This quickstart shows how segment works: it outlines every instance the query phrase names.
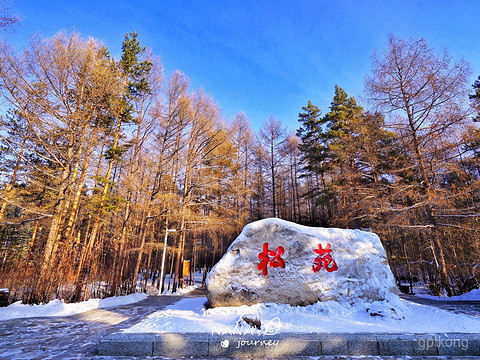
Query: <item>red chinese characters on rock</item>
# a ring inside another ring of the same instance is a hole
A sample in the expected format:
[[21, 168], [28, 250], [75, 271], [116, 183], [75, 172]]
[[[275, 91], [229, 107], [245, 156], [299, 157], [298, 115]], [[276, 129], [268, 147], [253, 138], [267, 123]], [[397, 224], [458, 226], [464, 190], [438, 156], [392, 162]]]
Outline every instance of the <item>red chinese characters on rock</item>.
[[318, 244], [318, 249], [314, 249], [314, 253], [318, 254], [317, 258], [314, 260], [314, 264], [312, 267], [312, 271], [315, 273], [322, 269], [322, 267], [328, 272], [338, 271], [338, 267], [336, 263], [332, 258], [330, 245], [331, 244], [327, 243], [325, 249], [323, 249], [321, 244]]
[[262, 271], [263, 275], [267, 275], [267, 265], [269, 264], [270, 267], [274, 268], [278, 267], [285, 268], [285, 261], [281, 257], [284, 253], [284, 249], [282, 246], [278, 246], [276, 250], [272, 251], [268, 249], [268, 243], [263, 243], [263, 250], [258, 256], [261, 261], [257, 268]]

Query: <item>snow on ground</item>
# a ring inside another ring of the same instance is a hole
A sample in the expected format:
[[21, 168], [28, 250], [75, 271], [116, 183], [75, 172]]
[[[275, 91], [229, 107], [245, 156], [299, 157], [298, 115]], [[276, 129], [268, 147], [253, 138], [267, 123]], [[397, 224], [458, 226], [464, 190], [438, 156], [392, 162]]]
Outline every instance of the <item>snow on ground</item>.
[[53, 300], [46, 304], [36, 305], [31, 305], [21, 304], [21, 300], [6, 307], [0, 308], [0, 321], [16, 318], [41, 317], [62, 316], [67, 316], [76, 314], [98, 308], [105, 308], [133, 303], [143, 300], [148, 296], [143, 293], [136, 293], [124, 296], [113, 297], [102, 299], [92, 299], [77, 303], [66, 303], [62, 300]]
[[[0, 307], [0, 321], [16, 318], [42, 317], [61, 316], [67, 316], [76, 314], [98, 308], [105, 308], [129, 304], [144, 300], [149, 295], [155, 296], [157, 294], [147, 288], [147, 294], [139, 292], [124, 296], [119, 296], [102, 299], [91, 299], [77, 303], [66, 303], [62, 300], [53, 300], [46, 304], [36, 305], [29, 305], [23, 304], [19, 301], [6, 307]], [[173, 293], [165, 289], [163, 295], [180, 296], [190, 292], [198, 288], [200, 284], [195, 285], [182, 288], [178, 288], [177, 292]]]
[[168, 290], [164, 290], [164, 291], [162, 294], [162, 295], [177, 296], [183, 295], [188, 293], [200, 287], [202, 285], [196, 284], [198, 285], [194, 285], [183, 288], [177, 288], [175, 293], [172, 293], [172, 292]]
[[442, 295], [444, 296], [435, 296], [424, 294], [417, 294], [416, 296], [420, 297], [425, 298], [444, 301], [480, 301], [480, 289], [475, 289], [469, 292], [458, 296], [449, 297]]
[[[171, 295], [176, 296], [185, 294], [196, 289], [201, 286], [203, 277], [203, 270], [195, 272], [195, 285], [188, 286], [184, 288], [178, 287], [176, 292], [174, 293], [169, 289], [173, 287], [171, 284], [170, 274], [165, 274], [164, 290], [161, 295]], [[147, 294], [151, 296], [155, 296], [160, 295], [157, 287], [157, 283], [153, 284], [151, 279], [147, 279], [147, 284], [145, 290]], [[144, 281], [143, 274], [139, 274], [139, 277], [137, 283], [137, 291], [141, 291]], [[156, 276], [159, 276], [158, 272]]]
[[[123, 331], [128, 333], [149, 332], [163, 333], [168, 332], [204, 332], [217, 334], [241, 334], [250, 333], [254, 331], [240, 319], [244, 316], [252, 319], [260, 319], [262, 323], [262, 332], [273, 333], [281, 332], [322, 333], [330, 332], [349, 333], [437, 333], [445, 332], [478, 333], [480, 326], [480, 318], [461, 314], [457, 314], [433, 307], [402, 301], [398, 314], [390, 310], [387, 303], [360, 304], [350, 305], [333, 301], [320, 302], [309, 306], [301, 307], [270, 303], [235, 307], [221, 307], [209, 309], [205, 309], [206, 297], [183, 299], [161, 311], [155, 312], [136, 325]], [[384, 315], [371, 316], [379, 313]]]

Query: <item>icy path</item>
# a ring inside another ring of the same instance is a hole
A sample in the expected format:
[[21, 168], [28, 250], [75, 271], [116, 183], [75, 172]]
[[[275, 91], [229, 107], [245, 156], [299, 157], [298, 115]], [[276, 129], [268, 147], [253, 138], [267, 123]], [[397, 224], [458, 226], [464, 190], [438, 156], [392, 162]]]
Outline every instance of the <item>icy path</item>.
[[[181, 296], [152, 296], [143, 301], [133, 304], [117, 306], [104, 309], [91, 310], [84, 313], [66, 317], [30, 318], [0, 321], [0, 359], [87, 359], [98, 360], [103, 358], [96, 356], [100, 340], [108, 334], [130, 327], [139, 322], [148, 315], [175, 303], [183, 298], [201, 297], [205, 296], [204, 290], [199, 289], [194, 292]], [[439, 307], [448, 310], [480, 317], [480, 303], [466, 302], [457, 302], [453, 304], [446, 304], [442, 301], [427, 300], [409, 296], [405, 299]], [[319, 357], [319, 359], [350, 359], [353, 357]], [[389, 357], [380, 357], [362, 357], [363, 360], [370, 359], [394, 359]], [[436, 359], [447, 359], [447, 357], [439, 357]]]
[[181, 296], [151, 296], [144, 300], [137, 303], [112, 307], [104, 309], [96, 309], [72, 316], [15, 319], [0, 321], [0, 359], [86, 359], [94, 357], [97, 352], [100, 339], [113, 332], [132, 326], [148, 315], [184, 298], [205, 296], [204, 290], [200, 289]]

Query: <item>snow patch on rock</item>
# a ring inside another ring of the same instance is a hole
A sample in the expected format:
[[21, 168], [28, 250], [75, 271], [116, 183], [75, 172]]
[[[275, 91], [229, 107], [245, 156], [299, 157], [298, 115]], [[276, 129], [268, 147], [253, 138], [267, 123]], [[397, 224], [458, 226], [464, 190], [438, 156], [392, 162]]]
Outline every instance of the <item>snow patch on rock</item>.
[[[307, 227], [276, 218], [270, 218], [248, 224], [229, 248], [226, 253], [211, 271], [207, 279], [207, 297], [211, 307], [250, 305], [258, 303], [274, 303], [306, 306], [321, 301], [335, 301], [351, 304], [361, 301], [369, 303], [380, 301], [392, 302], [392, 306], [401, 306], [393, 275], [387, 262], [385, 251], [377, 235], [367, 231]], [[259, 255], [262, 251], [264, 243], [268, 243], [268, 250], [275, 251], [280, 245], [285, 251], [281, 257], [285, 262], [285, 268], [267, 266], [267, 274], [263, 275], [258, 266], [260, 262]], [[319, 248], [319, 244], [325, 249], [330, 244], [332, 258], [338, 267], [336, 271], [327, 271], [323, 268], [316, 272], [311, 269], [317, 256], [313, 251]]]

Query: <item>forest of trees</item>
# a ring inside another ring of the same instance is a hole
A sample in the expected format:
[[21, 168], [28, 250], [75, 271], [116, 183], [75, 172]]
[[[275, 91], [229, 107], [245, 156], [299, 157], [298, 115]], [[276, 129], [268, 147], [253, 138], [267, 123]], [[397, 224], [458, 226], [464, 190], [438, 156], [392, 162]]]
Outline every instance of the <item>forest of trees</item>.
[[159, 289], [164, 242], [167, 238], [165, 275], [172, 274], [168, 287], [173, 292], [182, 282], [182, 261], [196, 256], [196, 268], [211, 269], [247, 222], [274, 216], [306, 225], [374, 230], [381, 237], [397, 281], [420, 281], [434, 294], [456, 295], [478, 286], [480, 263], [480, 133], [475, 121], [480, 120], [480, 80], [469, 85], [470, 64], [433, 50], [424, 39], [400, 39], [390, 35], [387, 48], [372, 57], [372, 71], [365, 80], [367, 110], [338, 86], [332, 89], [333, 99], [325, 114], [309, 100], [299, 112], [299, 129], [290, 132], [273, 116], [266, 119], [257, 135], [243, 112], [230, 119], [223, 118], [220, 106], [202, 89], [192, 89], [188, 77], [179, 71], [165, 76], [159, 58], [142, 46], [136, 33], [126, 33], [120, 57], [116, 60], [98, 40], [63, 31], [48, 39], [37, 35], [21, 53], [4, 41], [0, 45], [0, 94], [2, 101], [0, 164], [0, 287], [10, 289], [10, 302], [41, 303], [57, 297], [72, 301], [145, 291], [148, 285]]

